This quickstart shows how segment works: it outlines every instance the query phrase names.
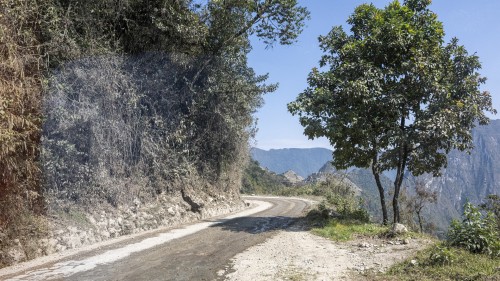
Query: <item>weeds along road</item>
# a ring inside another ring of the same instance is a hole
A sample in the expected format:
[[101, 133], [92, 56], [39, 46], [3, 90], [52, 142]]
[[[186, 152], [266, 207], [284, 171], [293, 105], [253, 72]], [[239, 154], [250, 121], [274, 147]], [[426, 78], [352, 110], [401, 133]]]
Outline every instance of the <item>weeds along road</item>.
[[206, 220], [177, 229], [170, 230], [145, 237], [138, 238], [102, 249], [69, 257], [64, 260], [25, 270], [17, 275], [0, 276], [0, 280], [155, 280], [223, 280], [226, 273], [230, 272], [231, 264], [231, 258], [250, 247], [263, 242], [281, 230], [286, 229], [297, 221], [312, 204], [308, 201], [299, 199], [271, 197], [244, 197], [254, 207], [240, 213], [223, 218]]

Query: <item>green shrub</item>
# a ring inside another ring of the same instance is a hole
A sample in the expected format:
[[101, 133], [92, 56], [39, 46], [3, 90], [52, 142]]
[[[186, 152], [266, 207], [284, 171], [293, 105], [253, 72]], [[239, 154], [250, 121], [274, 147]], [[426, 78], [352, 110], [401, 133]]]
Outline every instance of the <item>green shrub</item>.
[[362, 202], [353, 194], [334, 194], [327, 197], [327, 203], [333, 206], [338, 215], [340, 219], [357, 220], [361, 222], [369, 222], [369, 215], [366, 209], [362, 208]]
[[437, 265], [441, 266], [448, 265], [452, 264], [455, 260], [456, 258], [453, 252], [450, 248], [443, 246], [436, 245], [436, 246], [431, 252], [429, 258], [429, 264], [432, 265]]
[[486, 198], [483, 204], [480, 205], [480, 208], [485, 211], [493, 213], [496, 221], [497, 223], [497, 228], [500, 233], [500, 195], [491, 194], [486, 197]]
[[495, 218], [492, 213], [489, 213], [485, 216], [480, 212], [478, 208], [470, 203], [466, 203], [464, 207], [464, 213], [462, 223], [456, 220], [452, 221], [448, 235], [448, 242], [450, 245], [460, 247], [466, 249], [472, 253], [482, 253], [497, 257], [500, 256], [500, 239]]

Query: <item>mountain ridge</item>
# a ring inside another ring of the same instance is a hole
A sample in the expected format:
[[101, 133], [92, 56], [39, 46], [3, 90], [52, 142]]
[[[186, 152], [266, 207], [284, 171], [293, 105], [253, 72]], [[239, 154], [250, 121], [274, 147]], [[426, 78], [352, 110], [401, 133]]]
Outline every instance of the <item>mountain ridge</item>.
[[298, 175], [304, 178], [307, 178], [311, 174], [316, 172], [327, 162], [332, 160], [332, 152], [334, 151], [324, 148], [309, 148], [305, 149], [299, 148], [289, 148], [265, 150], [257, 148], [252, 148], [250, 152], [251, 156], [254, 160], [258, 161], [261, 166], [270, 170], [278, 174], [282, 174], [290, 170], [294, 171]]
[[[470, 154], [456, 150], [451, 151], [448, 155], [447, 167], [441, 169], [442, 177], [434, 177], [428, 174], [415, 178], [408, 176], [405, 182], [406, 188], [411, 194], [415, 180], [421, 181], [429, 188], [438, 192], [438, 203], [428, 206], [428, 214], [439, 212], [440, 216], [436, 216], [437, 224], [443, 226], [447, 226], [450, 220], [459, 217], [462, 212], [463, 205], [468, 201], [474, 204], [479, 204], [489, 194], [500, 194], [500, 120], [491, 120], [490, 125], [478, 126], [472, 130], [473, 143], [475, 147]], [[278, 174], [291, 170], [306, 178], [293, 168], [310, 171], [313, 167], [303, 167], [313, 161], [311, 149], [295, 149], [275, 149], [266, 155], [266, 151], [254, 149], [252, 155], [261, 165]], [[351, 180], [377, 198], [371, 201], [378, 203], [378, 193], [371, 183], [373, 177], [368, 170], [352, 168], [348, 170]], [[321, 164], [315, 163], [314, 168], [319, 167], [311, 174], [315, 173], [336, 171], [327, 163], [332, 160], [332, 150], [323, 149], [329, 152], [329, 159], [317, 159]], [[282, 170], [277, 170], [270, 160], [274, 155], [280, 155], [279, 161]], [[388, 191], [392, 188], [390, 170], [386, 175], [385, 185]], [[294, 158], [282, 155], [294, 150]], [[307, 158], [300, 159], [299, 155], [306, 155]]]

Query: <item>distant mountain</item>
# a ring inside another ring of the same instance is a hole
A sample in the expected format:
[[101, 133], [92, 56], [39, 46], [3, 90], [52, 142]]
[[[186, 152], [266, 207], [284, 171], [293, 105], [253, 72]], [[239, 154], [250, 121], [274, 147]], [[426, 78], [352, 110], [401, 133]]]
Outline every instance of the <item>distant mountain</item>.
[[444, 215], [443, 219], [446, 221], [459, 216], [466, 201], [469, 201], [475, 204], [479, 203], [489, 194], [500, 194], [500, 120], [492, 120], [490, 124], [486, 126], [478, 126], [473, 131], [473, 140], [475, 147], [470, 154], [458, 151], [451, 151], [448, 157], [448, 163], [447, 168], [443, 169], [441, 177], [435, 178], [429, 175], [425, 175], [419, 178], [428, 186], [439, 193], [438, 203], [436, 209]]
[[[460, 217], [463, 205], [467, 200], [477, 205], [489, 194], [495, 194], [500, 195], [500, 120], [492, 120], [488, 126], [477, 126], [473, 131], [473, 140], [475, 147], [470, 154], [458, 151], [451, 151], [448, 157], [448, 166], [442, 170], [442, 176], [434, 178], [430, 175], [425, 175], [418, 178], [429, 188], [438, 192], [438, 203], [429, 206], [427, 213], [431, 217], [441, 230], [445, 230], [451, 219]], [[321, 179], [321, 173], [336, 173], [335, 169], [326, 162], [332, 161], [332, 151], [320, 148], [313, 149], [276, 149], [268, 151], [257, 149], [252, 149], [252, 155], [255, 160], [259, 161], [261, 166], [265, 167], [274, 172], [280, 174], [290, 170], [305, 178], [316, 172], [316, 180]], [[362, 194], [369, 198], [369, 209], [378, 209], [379, 199], [378, 192], [370, 170], [353, 168], [343, 172], [348, 175], [349, 180], [358, 186], [363, 190]], [[392, 188], [392, 182], [394, 171], [384, 172], [383, 184], [389, 193]], [[413, 192], [414, 179], [409, 176], [404, 185], [410, 194]], [[387, 199], [389, 211], [392, 198], [388, 194]]]
[[301, 177], [305, 178], [311, 174], [316, 172], [327, 162], [332, 160], [332, 151], [324, 148], [312, 148], [304, 149], [292, 148], [264, 150], [256, 148], [251, 148], [251, 154], [252, 158], [260, 163], [260, 165], [278, 174], [281, 174], [291, 170]]

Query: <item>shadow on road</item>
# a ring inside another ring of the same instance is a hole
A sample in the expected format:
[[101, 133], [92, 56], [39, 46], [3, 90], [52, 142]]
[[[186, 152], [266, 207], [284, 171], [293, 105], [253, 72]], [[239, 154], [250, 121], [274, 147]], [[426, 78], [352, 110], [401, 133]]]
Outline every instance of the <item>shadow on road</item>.
[[302, 231], [306, 230], [302, 227], [291, 227], [299, 224], [299, 223], [303, 218], [292, 217], [282, 216], [275, 216], [271, 217], [244, 217], [227, 220], [217, 220], [220, 222], [210, 227], [219, 228], [223, 230], [235, 232], [245, 232], [249, 233], [254, 234], [273, 231], [277, 230], [296, 231]]

